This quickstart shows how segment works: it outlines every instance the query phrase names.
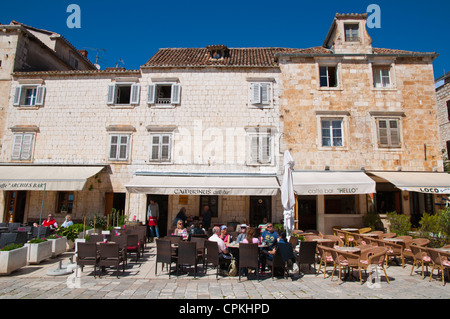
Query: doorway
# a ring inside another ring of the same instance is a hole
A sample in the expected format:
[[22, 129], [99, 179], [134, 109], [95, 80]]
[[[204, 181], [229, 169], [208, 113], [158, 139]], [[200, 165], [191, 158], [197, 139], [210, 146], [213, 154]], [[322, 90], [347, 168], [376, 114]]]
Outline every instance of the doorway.
[[298, 195], [298, 228], [302, 230], [317, 229], [317, 220], [316, 216], [317, 208], [317, 196], [302, 195]]
[[13, 222], [18, 222], [23, 223], [25, 210], [26, 200], [27, 191], [7, 191], [4, 219], [4, 222], [10, 222], [12, 216]]
[[[160, 238], [161, 237], [167, 236], [168, 224], [168, 210], [169, 196], [167, 195], [158, 195], [148, 194], [147, 197], [147, 202], [146, 206], [147, 208], [150, 202], [150, 199], [154, 200], [158, 205], [159, 207], [159, 213], [158, 226]], [[170, 225], [171, 227], [171, 222]]]
[[264, 218], [267, 218], [268, 222], [272, 222], [272, 196], [250, 196], [250, 225], [255, 226], [255, 227], [262, 223]]

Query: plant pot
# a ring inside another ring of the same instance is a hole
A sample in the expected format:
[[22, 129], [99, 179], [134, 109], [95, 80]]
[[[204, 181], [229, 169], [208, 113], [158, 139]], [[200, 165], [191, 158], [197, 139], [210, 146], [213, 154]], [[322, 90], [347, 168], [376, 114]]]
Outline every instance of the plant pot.
[[77, 252], [77, 244], [81, 242], [81, 243], [85, 243], [86, 241], [86, 239], [81, 238], [77, 238], [79, 239], [76, 239], [74, 244], [75, 246], [75, 255]]
[[50, 241], [44, 241], [46, 242], [38, 243], [26, 243], [25, 246], [28, 247], [28, 256], [27, 260], [29, 264], [38, 264], [42, 261], [44, 260], [52, 257], [52, 242]]
[[0, 275], [7, 275], [16, 270], [27, 265], [27, 256], [28, 248], [24, 246], [20, 248], [9, 251], [0, 251]]
[[48, 239], [52, 244], [52, 257], [54, 258], [59, 255], [65, 252], [66, 250], [66, 245], [67, 241], [66, 237], [61, 237], [63, 238], [53, 239]]
[[72, 240], [67, 240], [66, 243], [66, 251], [70, 251], [74, 249], [75, 245], [75, 242]]

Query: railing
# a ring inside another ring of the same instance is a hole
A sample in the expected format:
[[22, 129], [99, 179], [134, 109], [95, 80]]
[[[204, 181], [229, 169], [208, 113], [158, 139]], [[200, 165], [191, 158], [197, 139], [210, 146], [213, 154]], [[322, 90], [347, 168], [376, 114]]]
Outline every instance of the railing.
[[156, 103], [157, 104], [171, 104], [171, 98], [157, 98]]

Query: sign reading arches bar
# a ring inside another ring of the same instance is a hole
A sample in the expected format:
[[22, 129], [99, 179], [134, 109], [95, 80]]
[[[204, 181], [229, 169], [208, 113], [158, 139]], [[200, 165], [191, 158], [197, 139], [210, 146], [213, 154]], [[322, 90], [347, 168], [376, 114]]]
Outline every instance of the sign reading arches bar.
[[146, 173], [137, 173], [129, 183], [125, 186], [129, 192], [134, 193], [159, 194], [168, 195], [214, 195], [247, 196], [269, 196], [276, 195], [280, 187], [279, 183], [275, 175], [231, 174], [193, 174], [171, 173], [162, 174], [154, 173]]

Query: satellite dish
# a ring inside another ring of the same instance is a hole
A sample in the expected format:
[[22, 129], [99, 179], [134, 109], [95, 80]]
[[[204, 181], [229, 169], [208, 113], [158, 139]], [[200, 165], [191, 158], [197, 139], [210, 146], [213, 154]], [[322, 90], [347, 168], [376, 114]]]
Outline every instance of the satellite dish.
[[94, 64], [98, 71], [99, 69], [100, 71], [101, 66], [98, 64]]

